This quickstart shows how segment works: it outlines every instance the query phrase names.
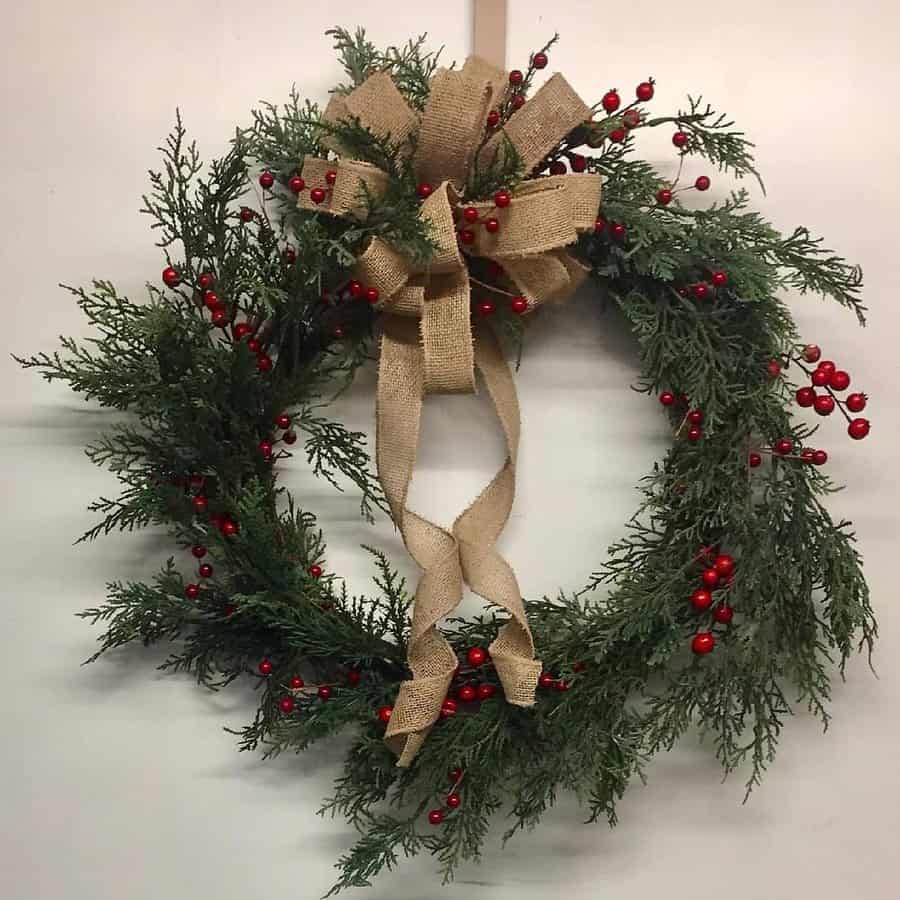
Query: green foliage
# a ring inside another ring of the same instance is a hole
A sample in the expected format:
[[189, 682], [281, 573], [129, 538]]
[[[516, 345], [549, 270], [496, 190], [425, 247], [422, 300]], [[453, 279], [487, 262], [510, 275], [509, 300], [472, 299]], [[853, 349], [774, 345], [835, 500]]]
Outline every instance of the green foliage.
[[[327, 418], [324, 407], [369, 356], [375, 314], [345, 297], [353, 263], [375, 235], [422, 263], [435, 249], [418, 215], [412, 146], [374, 135], [356, 119], [330, 125], [294, 89], [285, 105], [263, 104], [221, 158], [204, 167], [178, 116], [143, 206], [181, 283], [136, 303], [104, 280], [71, 291], [97, 336], [19, 362], [128, 417], [92, 442], [87, 455], [122, 481], [122, 494], [92, 504], [101, 519], [83, 538], [150, 525], [165, 527], [181, 547], [203, 544], [214, 567], [195, 600], [185, 600], [185, 580], [171, 559], [151, 583], [111, 583], [106, 603], [81, 614], [104, 628], [97, 655], [129, 643], [174, 642], [162, 669], [189, 672], [211, 690], [243, 677], [257, 678], [261, 701], [252, 722], [236, 732], [240, 748], [277, 756], [348, 730], [354, 738], [333, 794], [320, 812], [347, 817], [361, 835], [340, 861], [336, 890], [364, 885], [408, 855], [430, 852], [446, 881], [463, 861], [477, 859], [497, 813], [509, 813], [505, 839], [535, 826], [564, 790], [584, 803], [587, 821], [617, 822], [617, 802], [654, 753], [670, 748], [694, 726], [707, 736], [725, 773], [740, 772], [750, 792], [772, 762], [786, 717], [804, 707], [827, 726], [831, 679], [860, 648], [871, 654], [877, 632], [851, 524], [833, 521], [822, 503], [836, 485], [795, 452], [750, 470], [746, 455], [789, 437], [799, 452], [815, 433], [790, 417], [794, 373], [805, 379], [797, 331], [783, 297], [791, 290], [830, 297], [864, 321], [860, 273], [801, 227], [784, 236], [750, 207], [745, 190], [702, 210], [655, 199], [666, 180], [633, 153], [642, 128], [671, 124], [690, 135], [686, 150], [737, 176], [756, 175], [749, 142], [725, 117], [692, 99], [686, 112], [642, 120], [620, 143], [608, 139], [627, 109], [575, 128], [539, 168], [592, 146], [586, 167], [604, 178], [604, 219], [625, 226], [624, 240], [603, 229], [582, 237], [576, 249], [638, 339], [642, 393], [668, 389], [704, 411], [703, 440], [685, 440], [687, 405], [669, 407], [674, 445], [641, 484], [642, 505], [583, 591], [526, 604], [541, 660], [563, 690], [541, 690], [532, 710], [506, 705], [492, 667], [459, 675], [495, 685], [498, 695], [437, 723], [411, 769], [397, 769], [374, 711], [391, 702], [405, 677], [409, 595], [384, 554], [373, 550], [376, 571], [373, 595], [350, 596], [340, 579], [315, 569], [325, 558], [325, 541], [313, 514], [287, 496], [259, 445], [276, 437], [275, 417], [287, 411], [310, 470], [338, 488], [353, 484], [366, 519], [388, 510], [372, 472], [363, 435]], [[326, 133], [389, 174], [385, 196], [365, 197], [366, 221], [343, 220], [298, 209], [286, 184], [308, 154], [321, 154]], [[380, 52], [359, 32], [334, 29], [333, 40], [353, 87], [374, 71], [388, 71], [412, 105], [421, 110], [438, 58], [419, 40]], [[738, 560], [734, 581], [717, 587], [715, 599], [736, 609], [731, 625], [713, 625], [689, 605], [710, 546]], [[528, 176], [508, 141], [472, 173], [465, 196], [483, 198]], [[468, 646], [487, 646], [505, 621], [497, 611], [448, 623], [447, 635], [461, 657]], [[425, 813], [444, 804], [448, 769], [458, 767], [461, 804], [433, 828]], [[277, 177], [250, 217], [240, 211], [260, 166]], [[212, 326], [199, 278], [211, 273], [227, 320]], [[703, 303], [682, 294], [720, 268], [728, 279]], [[701, 627], [715, 630], [716, 650], [703, 658], [689, 654], [690, 638]], [[521, 319], [500, 319], [496, 326], [521, 347]], [[782, 377], [772, 380], [765, 368], [773, 358], [785, 365]], [[500, 102], [501, 122], [513, 111], [509, 95]], [[482, 262], [472, 262], [475, 285], [485, 276]], [[258, 674], [264, 657], [273, 663], [271, 675]], [[279, 705], [290, 695], [296, 707], [286, 714]], [[258, 350], [235, 330], [248, 327]], [[194, 508], [198, 494], [207, 498], [207, 512]], [[292, 445], [275, 441], [276, 460]], [[215, 524], [238, 523], [232, 535]]]

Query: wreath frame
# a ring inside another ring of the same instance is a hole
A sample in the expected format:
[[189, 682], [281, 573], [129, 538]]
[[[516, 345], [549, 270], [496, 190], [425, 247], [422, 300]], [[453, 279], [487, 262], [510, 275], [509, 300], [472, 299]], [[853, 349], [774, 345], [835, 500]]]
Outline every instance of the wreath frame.
[[[294, 90], [284, 107], [264, 103], [207, 173], [178, 115], [144, 204], [166, 255], [165, 288], [149, 285], [149, 303], [132, 302], [106, 280], [70, 290], [99, 334], [92, 347], [65, 337], [61, 351], [18, 360], [104, 405], [135, 414], [87, 447], [91, 461], [109, 467], [125, 485], [121, 497], [91, 505], [103, 518], [81, 540], [117, 530], [163, 525], [211, 574], [187, 583], [171, 557], [152, 583], [112, 583], [105, 603], [80, 615], [106, 627], [95, 655], [131, 642], [179, 642], [160, 668], [188, 672], [213, 690], [246, 675], [257, 678], [262, 693], [255, 719], [237, 733], [243, 750], [302, 751], [313, 742], [352, 727], [356, 735], [325, 811], [345, 816], [362, 834], [340, 861], [333, 891], [365, 884], [404, 855], [431, 852], [447, 880], [462, 860], [477, 858], [493, 815], [506, 804], [512, 820], [504, 838], [536, 825], [563, 787], [587, 804], [589, 821], [616, 823], [616, 802], [655, 752], [669, 748], [694, 724], [711, 736], [725, 774], [749, 765], [748, 794], [773, 759], [783, 721], [798, 702], [827, 725], [831, 678], [859, 648], [872, 652], [877, 630], [850, 523], [832, 521], [820, 498], [835, 489], [808, 443], [816, 429], [791, 419], [790, 403], [807, 404], [788, 375], [814, 380], [819, 348], [801, 343], [779, 290], [820, 293], [849, 308], [864, 325], [860, 273], [801, 227], [784, 237], [749, 208], [746, 190], [703, 211], [662, 193], [675, 188], [631, 152], [641, 128], [677, 127], [680, 161], [698, 155], [733, 177], [756, 176], [749, 140], [698, 98], [673, 116], [647, 117], [641, 99], [623, 108], [601, 101], [597, 117], [569, 135], [547, 162], [583, 166], [604, 178], [603, 218], [577, 249], [637, 337], [643, 371], [638, 391], [659, 395], [674, 431], [673, 448], [641, 485], [642, 506], [583, 591], [526, 603], [534, 637], [548, 670], [533, 710], [500, 702], [498, 680], [480, 654], [504, 620], [497, 612], [451, 622], [447, 635], [463, 663], [456, 688], [475, 691], [444, 716], [409, 769], [399, 769], [382, 740], [388, 707], [404, 675], [410, 597], [385, 555], [374, 549], [378, 595], [351, 597], [338, 577], [324, 571], [325, 542], [315, 518], [285, 497], [272, 465], [302, 433], [310, 468], [340, 489], [343, 477], [359, 488], [365, 518], [386, 506], [370, 470], [364, 437], [321, 414], [328, 396], [368, 358], [376, 315], [347, 278], [363, 243], [377, 235], [413, 258], [427, 258], [432, 243], [418, 216], [418, 186], [393, 145], [351, 120], [334, 126]], [[297, 161], [323, 151], [323, 135], [332, 135], [392, 176], [383, 198], [366, 197], [366, 222], [331, 219], [295, 207]], [[387, 71], [410, 104], [421, 109], [440, 57], [420, 39], [379, 51], [364, 35], [334, 28], [330, 34], [353, 88], [374, 71]], [[468, 187], [472, 197], [484, 198], [527, 177], [510, 152], [492, 160]], [[497, 110], [501, 127], [542, 69], [556, 37], [538, 51]], [[501, 309], [492, 322], [520, 352], [525, 319]], [[687, 646], [702, 617], [717, 640], [714, 652], [690, 652]], [[709, 569], [719, 574], [710, 603], [690, 600]], [[823, 386], [855, 438], [848, 402], [827, 381]], [[258, 210], [240, 200], [261, 169]]]

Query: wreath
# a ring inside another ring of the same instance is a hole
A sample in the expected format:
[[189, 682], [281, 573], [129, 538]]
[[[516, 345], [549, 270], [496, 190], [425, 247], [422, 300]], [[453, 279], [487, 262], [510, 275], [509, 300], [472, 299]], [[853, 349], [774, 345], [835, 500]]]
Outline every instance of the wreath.
[[[293, 91], [285, 105], [262, 104], [222, 157], [204, 165], [178, 117], [144, 202], [166, 257], [161, 284], [149, 284], [147, 302], [133, 302], [105, 280], [70, 290], [99, 334], [86, 344], [63, 338], [62, 351], [19, 360], [99, 403], [132, 414], [88, 446], [88, 457], [120, 477], [123, 493], [91, 505], [102, 518], [82, 539], [121, 529], [162, 525], [194, 559], [195, 575], [171, 557], [151, 583], [111, 583], [106, 602], [80, 615], [106, 627], [95, 655], [130, 642], [175, 642], [161, 669], [190, 672], [212, 690], [249, 675], [262, 691], [255, 719], [239, 732], [240, 748], [298, 752], [336, 732], [352, 732], [352, 745], [325, 811], [347, 817], [361, 836], [339, 862], [335, 890], [362, 885], [402, 855], [430, 852], [448, 879], [462, 860], [476, 858], [496, 811], [509, 812], [507, 836], [536, 824], [562, 788], [576, 792], [594, 820], [616, 821], [616, 802], [652, 756], [696, 726], [710, 737], [725, 773], [743, 769], [749, 793], [773, 758], [783, 721], [799, 703], [826, 724], [831, 677], [858, 648], [872, 650], [876, 627], [849, 522], [833, 522], [821, 501], [833, 488], [811, 425], [793, 418], [793, 404], [846, 418], [850, 438], [867, 436], [866, 394], [848, 391], [851, 377], [800, 339], [781, 295], [790, 290], [830, 297], [863, 319], [860, 271], [829, 251], [803, 227], [783, 236], [749, 207], [744, 189], [706, 208], [694, 200], [711, 185], [708, 175], [684, 184], [681, 163], [695, 155], [737, 178], [756, 175], [748, 139], [698, 98], [676, 114], [652, 116], [653, 79], [640, 83], [630, 103], [613, 89], [589, 107], [559, 74], [536, 86], [555, 38], [508, 74], [478, 57], [445, 69], [421, 39], [379, 51], [360, 30], [330, 33], [348, 78], [322, 110]], [[514, 382], [503, 353], [520, 353], [527, 326], [590, 279], [637, 336], [642, 374], [637, 390], [657, 397], [672, 427], [673, 446], [640, 485], [642, 500], [623, 537], [581, 591], [525, 601], [495, 543], [512, 505], [519, 424]], [[407, 509], [423, 397], [430, 392], [471, 392], [480, 371], [507, 439], [507, 463], [448, 531]], [[362, 516], [389, 513], [424, 573], [412, 596], [384, 554], [373, 549], [376, 592], [353, 597], [328, 565], [315, 515], [297, 505], [277, 483], [277, 464], [299, 443], [313, 472], [340, 488], [348, 478], [360, 492]], [[324, 407], [373, 352], [376, 332], [380, 343], [375, 477], [362, 436], [327, 418]], [[642, 133], [670, 129], [679, 165], [671, 181], [632, 153]], [[488, 601], [488, 612], [471, 620], [452, 617], [465, 583]]]

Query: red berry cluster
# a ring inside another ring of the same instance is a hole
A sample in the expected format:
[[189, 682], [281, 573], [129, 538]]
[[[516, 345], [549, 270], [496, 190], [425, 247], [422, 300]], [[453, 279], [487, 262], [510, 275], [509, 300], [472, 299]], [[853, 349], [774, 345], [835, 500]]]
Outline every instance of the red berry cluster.
[[[337, 172], [333, 170], [328, 170], [325, 175], [327, 187], [325, 188], [318, 186], [311, 188], [309, 192], [311, 201], [317, 205], [323, 203], [330, 192], [331, 188], [335, 183], [337, 179]], [[298, 173], [288, 179], [288, 187], [291, 192], [298, 195], [306, 189], [306, 182]]]
[[624, 240], [626, 233], [626, 229], [624, 224], [616, 222], [609, 222], [599, 215], [594, 224], [594, 233], [598, 235], [608, 234], [614, 241], [619, 242]]
[[[705, 613], [712, 607], [712, 622], [726, 626], [731, 623], [734, 613], [733, 607], [724, 599], [720, 598], [714, 607], [714, 593], [731, 587], [735, 571], [735, 561], [730, 555], [717, 553], [715, 548], [703, 547], [698, 555], [697, 559], [704, 567], [700, 577], [701, 586], [694, 590], [690, 598], [693, 609], [700, 613]], [[711, 652], [715, 646], [716, 640], [714, 633], [710, 629], [695, 633], [691, 646], [694, 653], [701, 655]]]
[[284, 412], [275, 417], [275, 427], [283, 432], [281, 438], [285, 444], [292, 445], [296, 442], [297, 438], [296, 432], [292, 428], [292, 422], [291, 417], [288, 413]]
[[[279, 699], [278, 706], [282, 713], [287, 714], [294, 713], [296, 706], [296, 696], [306, 688], [304, 678], [298, 675], [292, 675], [288, 682], [290, 693], [286, 694]], [[362, 681], [362, 673], [357, 669], [350, 667], [345, 672], [346, 687], [355, 687]], [[332, 698], [334, 685], [328, 684], [320, 684], [314, 689], [319, 700], [326, 702]], [[261, 661], [258, 666], [259, 673], [266, 677], [271, 675], [274, 667], [272, 661], [266, 658]]]
[[510, 192], [504, 189], [496, 192], [493, 197], [494, 205], [483, 213], [478, 207], [470, 205], [456, 211], [457, 222], [457, 236], [460, 243], [464, 246], [471, 246], [476, 240], [476, 233], [471, 226], [481, 225], [488, 234], [498, 234], [501, 230], [501, 222], [497, 216], [499, 210], [509, 208], [512, 199]]
[[693, 443], [700, 441], [705, 434], [702, 427], [705, 417], [703, 412], [700, 408], [686, 409], [690, 403], [687, 395], [683, 394], [679, 396], [668, 390], [660, 393], [658, 398], [661, 405], [668, 408], [677, 406], [678, 410], [686, 410], [678, 430], [680, 431], [687, 424], [686, 438]]
[[[816, 345], [810, 344], [803, 348], [797, 362], [810, 379], [811, 385], [799, 388], [794, 397], [801, 407], [814, 409], [816, 413], [822, 416], [829, 416], [837, 409], [843, 414], [848, 423], [847, 431], [851, 438], [858, 440], [865, 438], [870, 430], [870, 421], [865, 418], [850, 416], [865, 410], [867, 403], [867, 397], [864, 393], [854, 392], [843, 398], [836, 396], [848, 389], [852, 380], [848, 372], [837, 368], [836, 364], [830, 360], [821, 360], [821, 349]], [[816, 364], [816, 369], [810, 370], [803, 363]], [[822, 389], [824, 393], [817, 393], [816, 388]]]
[[456, 768], [449, 772], [449, 779], [451, 786], [451, 790], [444, 799], [444, 805], [440, 808], [434, 808], [428, 812], [428, 820], [430, 824], [436, 826], [443, 823], [447, 814], [460, 807], [462, 800], [459, 790], [464, 774], [462, 769]]

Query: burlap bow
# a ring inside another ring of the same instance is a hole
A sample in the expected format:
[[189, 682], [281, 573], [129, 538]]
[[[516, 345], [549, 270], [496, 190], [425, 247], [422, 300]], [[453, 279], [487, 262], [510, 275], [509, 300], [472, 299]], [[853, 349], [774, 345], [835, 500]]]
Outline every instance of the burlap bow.
[[[523, 706], [532, 705], [541, 665], [537, 660], [519, 588], [512, 570], [494, 547], [513, 504], [520, 413], [512, 377], [493, 333], [487, 326], [472, 330], [470, 277], [465, 255], [494, 259], [532, 308], [570, 295], [588, 272], [565, 248], [595, 222], [600, 199], [600, 178], [590, 173], [528, 179], [517, 187], [507, 208], [497, 209], [492, 201], [464, 203], [499, 219], [498, 232], [475, 226], [473, 243], [461, 249], [458, 239], [460, 197], [473, 164], [492, 157], [503, 138], [499, 132], [482, 145], [487, 114], [508, 86], [505, 72], [473, 56], [459, 71], [439, 69], [432, 79], [424, 114], [410, 108], [387, 73], [376, 73], [347, 95], [334, 95], [324, 115], [329, 122], [355, 118], [375, 134], [411, 149], [417, 180], [437, 186], [421, 206], [421, 217], [427, 221], [437, 249], [426, 265], [416, 264], [376, 237], [358, 260], [356, 277], [367, 286], [377, 288], [385, 316], [377, 389], [377, 464], [379, 477], [404, 543], [423, 571], [416, 591], [408, 653], [412, 679], [402, 682], [385, 735], [403, 767], [409, 765], [439, 715], [458, 661], [436, 624], [460, 604], [464, 584], [488, 601], [508, 611], [511, 618], [488, 649], [508, 702]], [[406, 502], [415, 461], [422, 402], [426, 393], [474, 393], [476, 369], [480, 371], [505, 433], [508, 457], [498, 474], [448, 531], [407, 509]], [[510, 118], [503, 129], [529, 173], [568, 133], [590, 116], [590, 110], [558, 73]], [[307, 191], [297, 199], [301, 208], [362, 219], [366, 213], [365, 195], [377, 197], [387, 185], [387, 174], [360, 160], [305, 158], [302, 171], [307, 188], [325, 188], [325, 198], [317, 204]], [[341, 154], [340, 144], [332, 139], [328, 147]]]

